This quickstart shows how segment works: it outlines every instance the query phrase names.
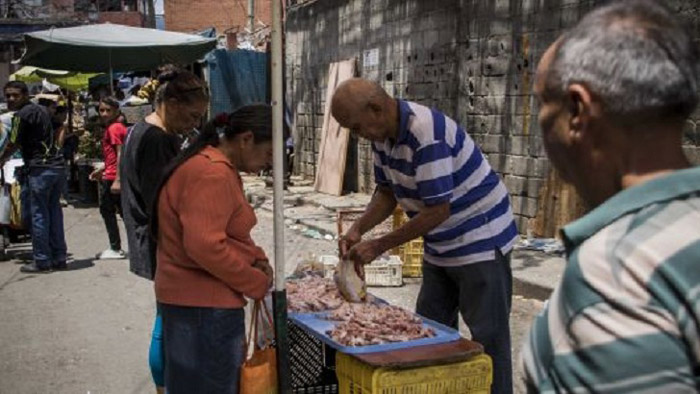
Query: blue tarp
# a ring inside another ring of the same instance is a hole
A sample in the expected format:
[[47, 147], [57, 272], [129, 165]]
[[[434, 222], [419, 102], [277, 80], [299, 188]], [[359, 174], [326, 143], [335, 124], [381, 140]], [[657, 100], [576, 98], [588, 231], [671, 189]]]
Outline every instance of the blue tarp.
[[246, 50], [229, 51], [224, 49], [218, 49], [209, 53], [206, 58], [208, 68], [211, 99], [210, 108], [210, 116], [214, 117], [219, 113], [232, 111], [247, 104], [269, 102], [267, 94], [268, 54], [259, 52]]

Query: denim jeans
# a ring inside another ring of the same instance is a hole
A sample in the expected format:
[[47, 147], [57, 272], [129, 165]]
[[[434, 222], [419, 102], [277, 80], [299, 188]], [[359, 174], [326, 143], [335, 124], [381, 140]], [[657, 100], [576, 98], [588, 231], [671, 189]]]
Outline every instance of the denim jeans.
[[193, 393], [204, 394], [237, 394], [239, 389], [240, 368], [245, 358], [244, 350], [245, 336], [244, 313], [242, 308], [231, 309], [188, 307], [158, 304], [162, 315], [163, 335], [163, 344], [165, 356], [165, 389], [170, 394], [189, 394]]
[[28, 175], [29, 196], [31, 215], [31, 230], [34, 262], [41, 268], [46, 268], [66, 262], [67, 252], [63, 223], [63, 214], [60, 202], [60, 198], [65, 180], [65, 173], [63, 168], [31, 168]]
[[485, 353], [491, 357], [493, 362], [493, 377], [492, 394], [512, 394], [512, 379], [511, 346], [509, 322], [512, 293], [512, 274], [509, 254], [505, 256], [497, 250], [495, 260], [455, 267], [440, 267], [423, 262], [423, 281], [417, 301], [417, 313], [428, 318], [454, 328], [458, 328], [458, 314], [460, 313], [471, 332], [473, 340], [483, 345]]

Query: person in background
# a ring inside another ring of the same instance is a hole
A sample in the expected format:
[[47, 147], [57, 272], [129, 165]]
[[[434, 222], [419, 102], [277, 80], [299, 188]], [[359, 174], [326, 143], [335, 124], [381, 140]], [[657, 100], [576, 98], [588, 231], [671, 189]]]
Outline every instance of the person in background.
[[[160, 75], [158, 87], [155, 96], [156, 110], [142, 121], [134, 125], [129, 134], [123, 149], [121, 168], [122, 211], [128, 239], [130, 270], [137, 275], [150, 280], [154, 279], [156, 262], [156, 244], [149, 231], [152, 209], [156, 200], [158, 186], [166, 166], [176, 157], [180, 150], [181, 142], [180, 135], [188, 133], [194, 128], [198, 127], [207, 110], [209, 97], [204, 83], [192, 73], [175, 69], [169, 69]], [[164, 387], [162, 344], [161, 316], [157, 314], [153, 331], [149, 360], [154, 381], [157, 387]]]
[[58, 106], [57, 102], [54, 100], [50, 98], [42, 97], [37, 100], [37, 104], [46, 108], [52, 121], [56, 113]]
[[[493, 360], [493, 392], [499, 394], [512, 392], [512, 371], [509, 320], [512, 292], [510, 253], [518, 236], [507, 189], [468, 133], [453, 120], [437, 110], [415, 103], [392, 98], [376, 83], [357, 78], [343, 82], [336, 90], [331, 103], [332, 116], [352, 133], [371, 141], [374, 154], [374, 170], [377, 187], [365, 212], [340, 239], [339, 246], [342, 257], [355, 263], [359, 267], [370, 263], [386, 251], [422, 236], [424, 240], [423, 282], [417, 300], [416, 313], [457, 329], [460, 312], [474, 339], [484, 346], [484, 350]], [[363, 235], [393, 214], [398, 203], [411, 219], [397, 230], [376, 239], [362, 239]]]
[[17, 149], [21, 150], [26, 169], [31, 213], [31, 226], [33, 262], [22, 267], [21, 271], [27, 273], [44, 273], [54, 270], [62, 270], [67, 268], [67, 251], [63, 223], [63, 214], [60, 202], [60, 197], [65, 179], [64, 160], [60, 153], [50, 115], [46, 108], [30, 102], [27, 86], [23, 82], [13, 81], [5, 84], [4, 93], [10, 109], [16, 111], [10, 136], [10, 144], [3, 154], [3, 164]]
[[534, 91], [540, 103], [539, 120], [547, 155], [564, 180], [571, 183], [593, 210], [561, 231], [568, 259], [564, 274], [541, 314], [536, 317], [522, 354], [528, 392], [657, 393], [697, 393], [700, 379], [700, 268], [700, 168], [691, 166], [682, 149], [684, 125], [698, 105], [700, 57], [692, 35], [679, 22], [679, 17], [662, 3], [649, 0], [619, 0], [590, 12], [572, 29], [564, 33], [544, 54], [537, 69]]
[[67, 183], [63, 193], [63, 200], [70, 201], [68, 184], [73, 180], [73, 169], [75, 165], [75, 156], [78, 151], [78, 149], [80, 142], [80, 133], [75, 131], [71, 132], [69, 127], [64, 128], [63, 138], [61, 146], [61, 152], [65, 162]]
[[64, 188], [61, 195], [61, 203], [62, 207], [66, 207], [68, 204], [68, 183], [70, 171], [70, 163], [65, 158], [65, 145], [68, 138], [68, 128], [66, 124], [68, 116], [68, 108], [64, 105], [58, 105], [52, 118], [52, 125], [57, 136], [61, 154], [63, 155], [65, 162], [66, 181], [64, 184]]
[[263, 298], [272, 284], [272, 269], [264, 252], [251, 239], [251, 231], [256, 223], [255, 212], [246, 199], [240, 172], [255, 173], [272, 163], [272, 113], [270, 105], [248, 105], [230, 114], [222, 114], [206, 125], [200, 137], [179, 156], [166, 176], [159, 197], [157, 209], [158, 261], [155, 282], [156, 295], [163, 319], [166, 391], [171, 394], [202, 392], [234, 394], [238, 392], [240, 368], [245, 358], [244, 296], [258, 300]]
[[105, 97], [100, 100], [99, 107], [100, 117], [106, 129], [101, 142], [103, 151], [104, 167], [94, 171], [90, 176], [91, 180], [100, 182], [100, 212], [107, 230], [110, 247], [96, 256], [99, 260], [114, 259], [124, 259], [127, 255], [122, 249], [121, 240], [117, 218], [117, 213], [121, 213], [120, 195], [121, 191], [119, 167], [122, 156], [122, 150], [127, 134], [127, 127], [119, 121], [121, 113], [119, 109], [119, 103], [114, 97]]

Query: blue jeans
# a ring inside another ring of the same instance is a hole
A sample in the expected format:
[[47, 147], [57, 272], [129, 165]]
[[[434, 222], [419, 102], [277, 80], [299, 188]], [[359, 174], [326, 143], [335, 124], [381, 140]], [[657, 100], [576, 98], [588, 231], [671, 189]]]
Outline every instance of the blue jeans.
[[244, 313], [242, 308], [229, 309], [194, 307], [185, 307], [163, 304], [158, 304], [162, 315], [163, 335], [163, 342], [165, 357], [165, 389], [170, 394], [212, 393], [221, 394], [237, 394], [239, 389], [240, 368], [245, 360], [244, 350], [245, 336]]
[[60, 198], [65, 180], [65, 173], [63, 168], [32, 168], [29, 172], [28, 180], [31, 217], [31, 230], [34, 262], [41, 268], [49, 268], [66, 262], [67, 252], [63, 223], [63, 214], [60, 202]]
[[483, 345], [485, 353], [491, 357], [493, 362], [493, 377], [492, 394], [508, 394], [513, 392], [512, 381], [511, 346], [509, 323], [512, 293], [512, 273], [510, 265], [510, 254], [504, 256], [500, 251], [496, 251], [496, 260], [455, 267], [439, 267], [423, 261], [423, 282], [417, 300], [417, 313], [423, 316], [454, 328], [458, 327], [459, 312], [471, 331], [473, 340]]

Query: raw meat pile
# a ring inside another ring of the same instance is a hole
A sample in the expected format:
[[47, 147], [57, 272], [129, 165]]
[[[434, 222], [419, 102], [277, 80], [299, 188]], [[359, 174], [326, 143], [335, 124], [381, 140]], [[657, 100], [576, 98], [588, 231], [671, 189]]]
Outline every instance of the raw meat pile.
[[368, 295], [366, 301], [362, 303], [349, 303], [341, 295], [332, 279], [327, 279], [310, 272], [305, 272], [301, 278], [287, 281], [286, 286], [287, 291], [288, 309], [296, 313], [329, 312], [325, 319], [337, 322], [333, 330], [326, 332], [332, 339], [344, 346], [363, 346], [381, 344], [391, 342], [399, 342], [435, 336], [434, 329], [424, 327], [421, 319], [416, 315], [404, 309], [386, 304], [377, 303], [374, 297]]
[[288, 305], [288, 309], [293, 312], [302, 313], [317, 312], [331, 310], [338, 308], [346, 302], [342, 297], [332, 279], [326, 279], [322, 277], [309, 275], [300, 279], [286, 282], [286, 286]]
[[328, 332], [332, 339], [345, 346], [360, 346], [373, 345], [391, 342], [399, 342], [435, 336], [434, 329], [424, 327], [421, 319], [414, 314], [404, 309], [390, 305], [369, 303], [354, 304], [346, 303], [329, 314], [328, 319], [341, 322]]

